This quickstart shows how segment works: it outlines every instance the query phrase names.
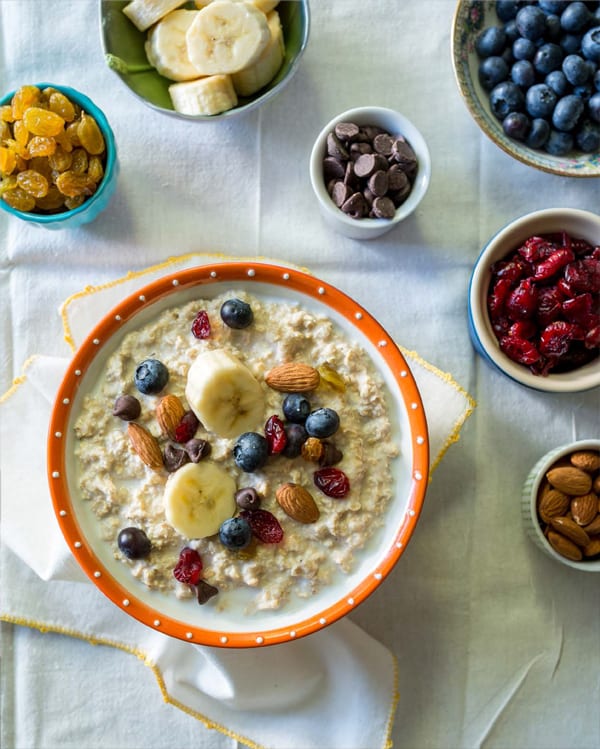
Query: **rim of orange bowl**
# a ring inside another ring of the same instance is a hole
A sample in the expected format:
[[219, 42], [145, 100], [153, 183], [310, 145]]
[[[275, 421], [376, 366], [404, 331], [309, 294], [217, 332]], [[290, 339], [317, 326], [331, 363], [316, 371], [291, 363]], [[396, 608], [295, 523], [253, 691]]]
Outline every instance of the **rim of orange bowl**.
[[[293, 268], [261, 263], [229, 262], [191, 268], [161, 277], [128, 296], [100, 320], [73, 356], [56, 396], [49, 425], [47, 472], [53, 506], [60, 528], [73, 555], [90, 580], [116, 605], [135, 619], [160, 632], [195, 644], [239, 648], [262, 646], [290, 641], [319, 630], [345, 616], [370, 595], [389, 574], [404, 551], [413, 533], [423, 505], [429, 474], [429, 442], [426, 418], [419, 390], [404, 356], [384, 328], [363, 308], [343, 292], [318, 278]], [[412, 450], [411, 481], [406, 513], [382, 561], [360, 583], [334, 603], [316, 614], [300, 620], [295, 625], [242, 633], [204, 629], [164, 614], [136, 598], [135, 592], [116, 581], [97, 556], [82, 531], [72, 508], [67, 476], [65, 442], [74, 397], [86, 371], [112, 335], [147, 306], [178, 290], [220, 282], [245, 282], [249, 280], [286, 288], [312, 298], [331, 308], [350, 322], [377, 348], [397, 385], [404, 404], [409, 425]]]

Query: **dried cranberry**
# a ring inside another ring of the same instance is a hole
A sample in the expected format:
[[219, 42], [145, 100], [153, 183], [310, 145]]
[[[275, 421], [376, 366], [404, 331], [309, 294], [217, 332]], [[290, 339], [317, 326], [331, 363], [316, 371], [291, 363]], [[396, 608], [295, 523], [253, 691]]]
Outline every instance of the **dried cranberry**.
[[253, 510], [243, 510], [239, 515], [246, 519], [250, 526], [254, 535], [264, 543], [279, 543], [283, 538], [283, 529], [273, 514], [266, 510], [260, 509]]
[[585, 293], [566, 300], [562, 303], [561, 307], [565, 318], [570, 322], [576, 323], [584, 326], [588, 316], [592, 310], [593, 301], [591, 293]]
[[180, 553], [179, 559], [173, 571], [175, 578], [180, 582], [192, 585], [196, 585], [199, 581], [201, 577], [203, 567], [201, 558], [197, 551], [189, 547], [185, 547]]
[[596, 325], [596, 326], [590, 329], [585, 335], [584, 344], [587, 349], [591, 349], [600, 348], [600, 325]]
[[512, 284], [509, 279], [499, 279], [494, 285], [491, 293], [488, 297], [488, 308], [490, 316], [493, 320], [500, 316], [504, 310], [505, 303], [510, 293]]
[[560, 320], [552, 323], [543, 330], [540, 336], [539, 350], [543, 355], [562, 356], [566, 354], [572, 341], [583, 337], [583, 332], [579, 326]]
[[191, 330], [192, 334], [198, 339], [205, 339], [210, 337], [211, 331], [210, 321], [207, 312], [204, 310], [200, 310], [192, 323]]
[[530, 318], [534, 315], [537, 307], [538, 295], [538, 290], [531, 278], [522, 280], [516, 288], [511, 291], [506, 302], [506, 310], [513, 320], [522, 320]]
[[560, 248], [554, 252], [548, 257], [539, 263], [536, 267], [535, 273], [533, 277], [536, 280], [546, 280], [557, 274], [562, 268], [575, 259], [574, 253], [569, 248]]
[[513, 337], [525, 339], [531, 339], [536, 335], [538, 328], [536, 324], [531, 320], [519, 320], [512, 324], [509, 329], [507, 335], [512, 338]]
[[579, 238], [571, 239], [571, 248], [576, 256], [589, 255], [593, 253], [593, 247], [588, 242]]
[[590, 292], [597, 293], [600, 289], [600, 260], [590, 257], [581, 259], [569, 264], [565, 269], [564, 278], [572, 290], [582, 292]]
[[533, 270], [532, 265], [523, 258], [517, 255], [510, 260], [497, 263], [492, 267], [492, 273], [499, 279], [504, 279], [513, 284], [525, 277], [533, 274]]
[[332, 467], [326, 467], [316, 471], [313, 476], [315, 485], [326, 495], [333, 498], [342, 498], [346, 496], [350, 490], [350, 481], [344, 472], [339, 469]]
[[538, 236], [534, 236], [526, 240], [523, 246], [518, 249], [518, 253], [529, 262], [539, 262], [551, 255], [555, 248], [551, 241], [546, 238]]
[[533, 342], [514, 336], [506, 336], [500, 340], [500, 348], [510, 359], [518, 363], [523, 364], [528, 366], [533, 364], [540, 359], [540, 354]]
[[200, 423], [195, 414], [191, 411], [187, 411], [182, 418], [175, 430], [174, 439], [177, 443], [185, 444], [186, 443], [193, 438], [198, 428]]
[[268, 445], [269, 454], [277, 454], [283, 451], [287, 443], [287, 437], [284, 425], [281, 419], [276, 415], [272, 415], [265, 424], [265, 435]]

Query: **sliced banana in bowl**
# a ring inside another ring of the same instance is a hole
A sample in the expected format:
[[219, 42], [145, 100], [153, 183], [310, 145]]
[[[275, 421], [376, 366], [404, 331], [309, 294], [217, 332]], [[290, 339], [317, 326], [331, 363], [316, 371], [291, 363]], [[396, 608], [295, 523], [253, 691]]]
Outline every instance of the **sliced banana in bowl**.
[[198, 0], [194, 3], [171, 0], [101, 0], [101, 33], [106, 62], [135, 95], [151, 107], [167, 114], [187, 119], [206, 120], [235, 116], [252, 110], [274, 97], [289, 81], [297, 70], [308, 40], [310, 23], [308, 0]]

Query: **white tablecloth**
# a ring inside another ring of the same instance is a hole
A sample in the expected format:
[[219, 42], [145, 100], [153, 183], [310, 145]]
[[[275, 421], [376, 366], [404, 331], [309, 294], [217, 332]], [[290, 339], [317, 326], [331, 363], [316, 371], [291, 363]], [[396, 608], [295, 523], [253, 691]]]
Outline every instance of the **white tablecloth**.
[[[99, 37], [97, 0], [0, 0], [0, 87], [3, 92], [40, 79], [73, 85], [91, 96], [108, 115], [118, 140], [121, 171], [117, 193], [108, 211], [86, 229], [52, 234], [0, 215], [0, 393], [6, 390], [32, 353], [69, 356], [57, 308], [65, 298], [91, 284], [99, 284], [181, 253], [218, 251], [244, 256], [261, 255], [303, 265], [349, 294], [376, 316], [398, 342], [452, 375], [476, 400], [479, 406], [435, 472], [415, 537], [391, 576], [351, 617], [397, 655], [400, 695], [392, 736], [395, 746], [416, 749], [486, 746], [490, 749], [592, 749], [600, 745], [600, 600], [597, 576], [564, 569], [541, 554], [523, 534], [518, 497], [528, 469], [546, 450], [574, 439], [598, 436], [598, 392], [560, 396], [528, 391], [491, 370], [472, 350], [467, 332], [466, 293], [471, 268], [484, 241], [509, 220], [531, 210], [564, 205], [599, 211], [600, 192], [597, 180], [565, 179], [532, 170], [506, 156], [478, 130], [463, 104], [453, 78], [449, 49], [454, 0], [312, 1], [312, 35], [299, 72], [284, 92], [264, 109], [228, 123], [185, 123], [159, 115], [136, 100], [104, 65]], [[128, 653], [22, 627], [2, 624], [1, 746], [11, 749], [235, 747], [235, 742], [164, 702], [142, 663]], [[422, 130], [432, 152], [433, 176], [429, 192], [415, 215], [385, 237], [369, 244], [333, 235], [320, 220], [308, 177], [308, 156], [316, 133], [336, 113], [366, 103], [398, 108]]]

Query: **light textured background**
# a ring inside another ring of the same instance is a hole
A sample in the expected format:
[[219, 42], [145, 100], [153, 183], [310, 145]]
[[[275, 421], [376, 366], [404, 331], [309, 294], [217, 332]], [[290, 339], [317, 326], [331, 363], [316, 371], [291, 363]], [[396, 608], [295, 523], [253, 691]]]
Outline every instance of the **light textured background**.
[[[485, 240], [514, 217], [538, 208], [569, 206], [599, 211], [599, 181], [566, 179], [532, 170], [506, 156], [477, 129], [460, 97], [452, 72], [449, 44], [454, 0], [313, 1], [311, 39], [297, 76], [274, 102], [238, 121], [209, 124], [184, 123], [161, 116], [137, 101], [104, 65], [98, 30], [99, 2], [89, 0], [0, 0], [0, 87], [3, 91], [42, 79], [75, 86], [91, 96], [108, 115], [118, 140], [121, 171], [117, 193], [107, 213], [83, 230], [51, 235], [0, 215], [0, 391], [5, 391], [30, 354], [69, 355], [56, 309], [72, 293], [187, 251], [221, 251], [246, 257], [259, 254], [304, 265], [363, 304], [400, 343], [454, 376], [477, 400], [478, 408], [434, 475], [416, 535], [390, 578], [351, 618], [397, 654], [401, 693], [393, 735], [395, 746], [416, 749], [487, 747], [491, 749], [592, 749], [599, 746], [600, 601], [597, 577], [563, 568], [542, 555], [524, 535], [519, 514], [519, 492], [530, 466], [545, 452], [572, 439], [598, 436], [599, 392], [562, 396], [527, 391], [494, 372], [473, 353], [467, 333], [466, 294], [470, 270]], [[2, 746], [12, 749], [230, 747], [235, 745], [162, 701], [151, 674], [134, 656], [60, 636], [2, 625]], [[422, 130], [431, 150], [434, 171], [430, 190], [415, 216], [375, 243], [359, 243], [331, 233], [320, 221], [308, 179], [308, 157], [313, 140], [325, 122], [343, 110], [368, 103], [398, 108]]]

